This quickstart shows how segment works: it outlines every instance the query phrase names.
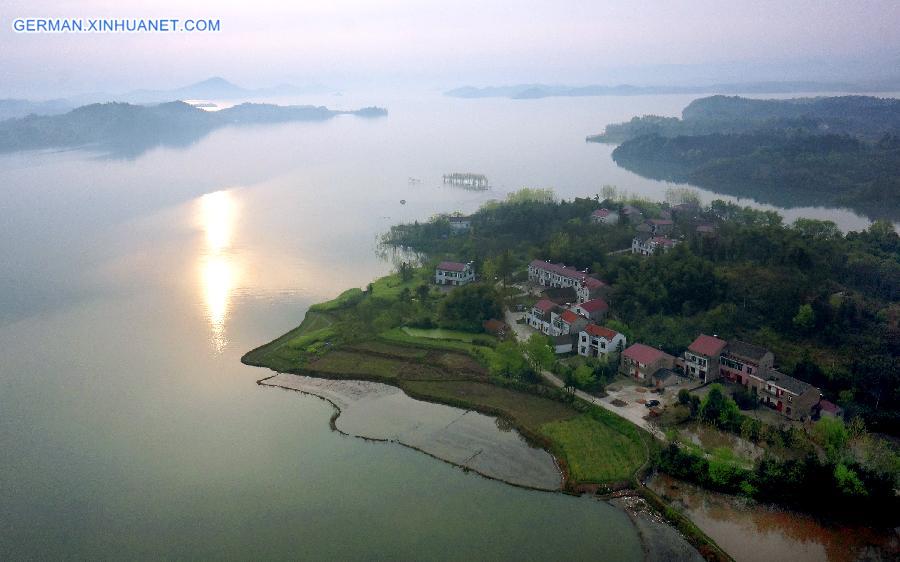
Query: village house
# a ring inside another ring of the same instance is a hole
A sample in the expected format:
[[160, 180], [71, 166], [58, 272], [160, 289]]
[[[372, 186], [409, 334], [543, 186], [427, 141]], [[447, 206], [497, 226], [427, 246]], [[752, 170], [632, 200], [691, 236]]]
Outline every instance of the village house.
[[729, 343], [722, 353], [720, 359], [720, 368], [721, 374], [730, 380], [746, 385], [746, 377], [750, 375], [763, 375], [774, 367], [774, 355], [765, 348], [744, 342], [734, 340]]
[[588, 323], [588, 319], [577, 314], [571, 310], [565, 310], [559, 313], [551, 310], [551, 336], [576, 334], [582, 330]]
[[632, 253], [642, 255], [652, 255], [658, 251], [666, 252], [676, 245], [678, 241], [662, 236], [652, 236], [648, 234], [640, 234], [632, 239]]
[[435, 275], [435, 283], [441, 285], [465, 285], [475, 280], [475, 274], [473, 269], [471, 263], [464, 263], [444, 261], [439, 264], [436, 268]]
[[689, 376], [698, 378], [703, 383], [718, 379], [721, 375], [719, 365], [720, 358], [728, 342], [715, 337], [702, 334], [695, 339], [684, 353], [684, 363], [685, 373]]
[[451, 229], [451, 231], [461, 232], [469, 229], [471, 225], [471, 217], [465, 216], [449, 216], [448, 219]]
[[598, 298], [583, 302], [571, 308], [577, 314], [596, 322], [602, 322], [605, 318], [609, 310], [609, 305], [603, 298]]
[[673, 369], [675, 360], [674, 357], [660, 350], [640, 343], [636, 343], [627, 348], [622, 354], [622, 358], [620, 366], [620, 372], [625, 375], [647, 382], [651, 382], [651, 376], [660, 369]]
[[586, 271], [582, 271], [560, 264], [555, 264], [539, 260], [533, 260], [528, 267], [529, 280], [543, 286], [561, 288], [574, 288], [579, 303], [599, 295], [607, 288], [605, 283], [588, 275]]
[[602, 208], [594, 211], [591, 215], [591, 221], [595, 223], [608, 224], [618, 224], [619, 216], [617, 212]]
[[588, 325], [580, 331], [578, 341], [578, 354], [587, 357], [599, 357], [618, 350], [621, 344], [622, 349], [628, 344], [624, 335], [611, 329], [593, 324]]
[[552, 317], [553, 313], [560, 310], [559, 306], [551, 301], [546, 299], [541, 299], [530, 309], [526, 315], [527, 322], [533, 328], [547, 335], [551, 335], [552, 329]]
[[714, 238], [717, 234], [717, 229], [715, 225], [706, 223], [696, 225], [695, 232], [701, 237], [710, 238]]
[[658, 236], [671, 233], [673, 229], [674, 225], [673, 221], [670, 219], [656, 218], [658, 219], [650, 219], [646, 222], [650, 228], [650, 232], [655, 235]]
[[[729, 380], [740, 384], [749, 389], [755, 389], [760, 402], [779, 412], [789, 419], [803, 419], [812, 415], [814, 407], [820, 402], [821, 392], [816, 387], [780, 372], [774, 368], [774, 354], [765, 348], [741, 341], [734, 340], [728, 342], [719, 355], [719, 371], [722, 376]], [[709, 373], [707, 380], [711, 380]]]

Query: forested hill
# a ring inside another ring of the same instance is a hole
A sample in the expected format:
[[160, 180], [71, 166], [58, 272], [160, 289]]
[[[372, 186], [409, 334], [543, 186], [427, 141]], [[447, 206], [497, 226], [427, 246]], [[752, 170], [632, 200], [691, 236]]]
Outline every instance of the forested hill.
[[752, 99], [733, 96], [712, 96], [695, 100], [682, 110], [682, 119], [652, 115], [632, 118], [629, 122], [608, 125], [603, 133], [589, 136], [587, 141], [621, 143], [641, 136], [653, 134], [666, 137], [687, 136], [717, 133], [726, 134], [753, 132], [791, 131], [815, 134], [846, 134], [866, 140], [877, 140], [886, 134], [900, 135], [900, 99], [859, 96], [801, 98], [781, 100]]
[[139, 153], [155, 145], [184, 145], [195, 141], [216, 128], [232, 124], [243, 124], [324, 120], [345, 112], [365, 117], [386, 115], [386, 110], [373, 107], [352, 111], [335, 111], [322, 106], [286, 106], [247, 103], [214, 112], [209, 112], [179, 101], [146, 106], [123, 103], [88, 104], [61, 115], [32, 115], [18, 119], [11, 119], [0, 122], [0, 152], [46, 148], [76, 147], [89, 145], [114, 152]]
[[872, 218], [900, 219], [900, 100], [858, 96], [780, 100], [757, 100], [734, 97], [715, 96], [694, 101], [684, 109], [682, 119], [653, 116], [637, 117], [626, 123], [607, 126], [605, 133], [589, 137], [590, 142], [622, 142], [613, 152], [613, 158], [621, 166], [649, 178], [688, 183], [719, 192], [786, 207], [805, 206], [847, 207]]

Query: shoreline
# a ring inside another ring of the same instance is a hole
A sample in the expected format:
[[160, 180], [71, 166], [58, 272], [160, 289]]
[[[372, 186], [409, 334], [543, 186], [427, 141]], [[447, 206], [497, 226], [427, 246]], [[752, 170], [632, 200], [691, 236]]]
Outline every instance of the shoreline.
[[[520, 488], [533, 491], [552, 493], [558, 492], [571, 494], [565, 487], [567, 480], [559, 459], [543, 447], [533, 444], [518, 429], [514, 428], [516, 434], [531, 447], [538, 448], [549, 456], [559, 477], [559, 484], [554, 488], [533, 486], [502, 477], [489, 474], [482, 470], [456, 462], [437, 453], [429, 451], [419, 446], [406, 442], [401, 439], [374, 437], [349, 432], [337, 426], [337, 421], [345, 411], [336, 401], [321, 393], [309, 388], [297, 388], [268, 381], [282, 375], [300, 377], [307, 376], [311, 378], [324, 378], [292, 373], [279, 373], [255, 381], [257, 385], [272, 388], [296, 392], [321, 399], [331, 405], [334, 411], [329, 420], [329, 428], [345, 437], [356, 438], [367, 442], [378, 443], [396, 444], [421, 453], [457, 468], [465, 472], [472, 472], [484, 478]], [[474, 409], [464, 409], [456, 406], [423, 400], [410, 395], [403, 388], [376, 381], [349, 379], [336, 379], [334, 381], [349, 380], [360, 382], [378, 384], [385, 384], [396, 389], [409, 399], [428, 404], [434, 404], [460, 410], [465, 413], [474, 412], [492, 419], [498, 419], [494, 416], [485, 414]]]

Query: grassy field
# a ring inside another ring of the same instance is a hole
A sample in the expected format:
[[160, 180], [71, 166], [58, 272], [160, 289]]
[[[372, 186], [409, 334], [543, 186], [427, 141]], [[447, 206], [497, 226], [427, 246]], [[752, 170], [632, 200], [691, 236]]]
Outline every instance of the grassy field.
[[572, 479], [581, 482], [594, 482], [627, 481], [646, 458], [646, 452], [643, 445], [609, 425], [599, 421], [589, 414], [583, 414], [571, 419], [547, 423], [541, 426], [540, 431], [558, 445], [568, 465]]

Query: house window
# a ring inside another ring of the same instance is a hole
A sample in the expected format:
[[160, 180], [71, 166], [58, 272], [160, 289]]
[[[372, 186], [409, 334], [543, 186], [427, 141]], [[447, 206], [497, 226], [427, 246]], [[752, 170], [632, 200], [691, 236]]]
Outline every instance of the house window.
[[747, 372], [748, 374], [752, 374], [753, 372], [753, 368], [749, 366], [747, 368]]

